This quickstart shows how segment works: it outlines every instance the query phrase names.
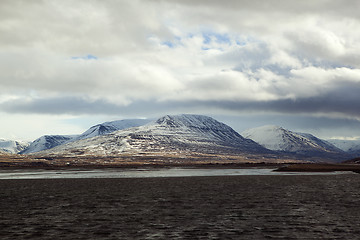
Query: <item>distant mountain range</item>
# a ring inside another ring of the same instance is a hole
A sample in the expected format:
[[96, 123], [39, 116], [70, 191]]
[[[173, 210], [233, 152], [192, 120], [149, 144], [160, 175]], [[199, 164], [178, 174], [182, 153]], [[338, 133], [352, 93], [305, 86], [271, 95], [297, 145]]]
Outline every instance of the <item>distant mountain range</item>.
[[156, 120], [148, 119], [128, 119], [103, 123], [96, 125], [79, 135], [46, 135], [37, 139], [30, 144], [11, 141], [0, 140], [0, 151], [11, 153], [32, 154], [44, 155], [48, 154], [55, 155], [95, 155], [104, 156], [128, 153], [129, 154], [137, 154], [155, 152], [175, 152], [180, 155], [195, 152], [203, 154], [228, 154], [232, 155], [251, 154], [270, 154], [285, 158], [297, 156], [301, 158], [316, 157], [335, 162], [360, 156], [360, 141], [331, 140], [327, 141], [318, 138], [310, 134], [293, 132], [277, 126], [264, 126], [244, 131], [241, 135], [225, 124], [217, 121], [210, 117], [199, 115], [181, 114], [183, 115], [166, 115]]
[[333, 139], [329, 139], [331, 140], [326, 140], [329, 142], [340, 149], [352, 155], [356, 156], [360, 156], [360, 140], [345, 140]]
[[230, 127], [210, 117], [198, 115], [184, 115], [167, 115], [145, 125], [116, 131], [112, 133], [92, 138], [85, 139], [61, 145], [51, 149], [42, 152], [41, 154], [46, 154], [68, 156], [77, 155], [88, 155], [107, 156], [127, 153], [132, 154], [136, 154], [156, 152], [179, 153], [186, 155], [187, 153], [222, 154], [226, 153], [230, 154], [249, 153], [258, 154], [272, 152], [251, 140], [244, 138]]

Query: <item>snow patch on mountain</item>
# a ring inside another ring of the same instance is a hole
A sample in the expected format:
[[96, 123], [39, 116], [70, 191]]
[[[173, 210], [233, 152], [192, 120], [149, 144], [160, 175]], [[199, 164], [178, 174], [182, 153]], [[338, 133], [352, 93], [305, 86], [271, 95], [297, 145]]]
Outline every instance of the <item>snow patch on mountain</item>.
[[269, 149], [273, 150], [306, 154], [314, 154], [314, 152], [335, 153], [341, 153], [342, 151], [333, 145], [310, 134], [304, 133], [298, 133], [290, 131], [278, 126], [269, 125], [260, 127], [247, 130], [241, 133], [246, 138], [251, 139], [263, 146]]
[[360, 139], [356, 140], [349, 140], [331, 139], [327, 140], [327, 141], [339, 148], [346, 152], [351, 153], [360, 153]]
[[325, 140], [318, 138], [311, 134], [307, 133], [298, 133], [300, 132], [296, 133], [302, 136], [316, 144], [316, 145], [321, 147], [327, 151], [334, 152], [341, 152], [344, 151], [333, 144]]
[[10, 153], [17, 153], [22, 151], [29, 146], [29, 143], [27, 142], [25, 142], [13, 140], [0, 139], [0, 150], [1, 152]]
[[52, 148], [70, 141], [79, 135], [45, 135], [33, 141], [27, 148], [20, 152], [20, 154], [27, 154], [41, 151]]

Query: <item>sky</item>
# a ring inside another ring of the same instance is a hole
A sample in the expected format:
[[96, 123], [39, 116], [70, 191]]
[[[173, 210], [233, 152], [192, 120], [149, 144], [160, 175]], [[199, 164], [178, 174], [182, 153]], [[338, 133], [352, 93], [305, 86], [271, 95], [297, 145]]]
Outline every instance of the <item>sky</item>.
[[79, 134], [95, 124], [107, 121], [129, 118], [159, 117], [166, 114], [190, 113], [207, 115], [228, 124], [239, 132], [254, 127], [271, 124], [281, 126], [294, 131], [308, 132], [325, 139], [330, 138], [354, 139], [360, 137], [360, 30], [360, 1], [316, 0], [291, 1], [285, 0], [228, 0], [224, 1], [206, 0], [105, 0], [32, 0], [0, 0], [0, 138], [11, 139], [33, 140], [45, 134]]

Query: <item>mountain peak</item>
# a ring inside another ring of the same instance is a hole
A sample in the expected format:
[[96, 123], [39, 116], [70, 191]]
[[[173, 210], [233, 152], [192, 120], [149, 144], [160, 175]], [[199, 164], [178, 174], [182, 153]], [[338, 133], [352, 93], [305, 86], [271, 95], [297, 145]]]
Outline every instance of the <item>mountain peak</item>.
[[221, 130], [230, 128], [230, 127], [210, 117], [202, 115], [188, 114], [181, 114], [179, 115], [166, 115], [162, 117], [155, 121], [155, 123], [160, 125], [163, 126], [174, 128], [191, 128]]
[[257, 129], [255, 130], [268, 131], [287, 131], [287, 130], [280, 126], [274, 125], [266, 125], [262, 126], [254, 128], [253, 129], [253, 130]]
[[342, 154], [342, 151], [331, 144], [314, 136], [310, 134], [304, 133], [298, 133], [287, 130], [281, 127], [267, 125], [269, 126], [264, 126], [247, 130], [241, 133], [243, 136], [250, 139], [271, 150], [277, 150], [281, 151], [298, 153], [306, 155], [311, 155], [326, 154], [331, 153]]

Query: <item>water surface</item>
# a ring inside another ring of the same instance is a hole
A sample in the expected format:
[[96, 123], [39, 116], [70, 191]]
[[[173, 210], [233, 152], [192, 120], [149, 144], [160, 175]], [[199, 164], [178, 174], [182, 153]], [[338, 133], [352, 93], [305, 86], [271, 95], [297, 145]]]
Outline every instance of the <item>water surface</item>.
[[316, 175], [345, 174], [350, 174], [353, 172], [280, 172], [272, 171], [276, 168], [254, 168], [232, 169], [203, 169], [195, 168], [197, 169], [185, 168], [166, 168], [156, 169], [152, 168], [134, 169], [119, 169], [110, 168], [106, 169], [97, 169], [85, 170], [81, 169], [63, 170], [52, 170], [32, 169], [10, 170], [0, 170], [0, 179], [48, 179], [71, 178], [138, 178], [161, 177], [181, 177], [204, 176], [228, 176], [251, 175]]
[[[272, 175], [271, 170], [245, 169], [222, 170], [218, 173], [234, 171], [252, 173], [259, 171], [270, 175], [191, 177], [113, 178], [13, 179], [0, 180], [0, 240], [27, 239], [45, 240], [54, 239], [77, 239], [92, 240], [125, 239], [235, 239], [347, 239], [360, 239], [360, 174]], [[177, 174], [188, 172], [214, 173], [215, 169], [198, 170], [164, 169], [157, 171], [156, 177], [162, 172]], [[106, 171], [105, 176], [118, 174], [122, 176], [123, 171]], [[102, 171], [96, 170], [77, 174], [84, 176], [90, 172], [100, 175]], [[153, 173], [156, 171], [142, 171], [134, 170], [132, 174]]]

